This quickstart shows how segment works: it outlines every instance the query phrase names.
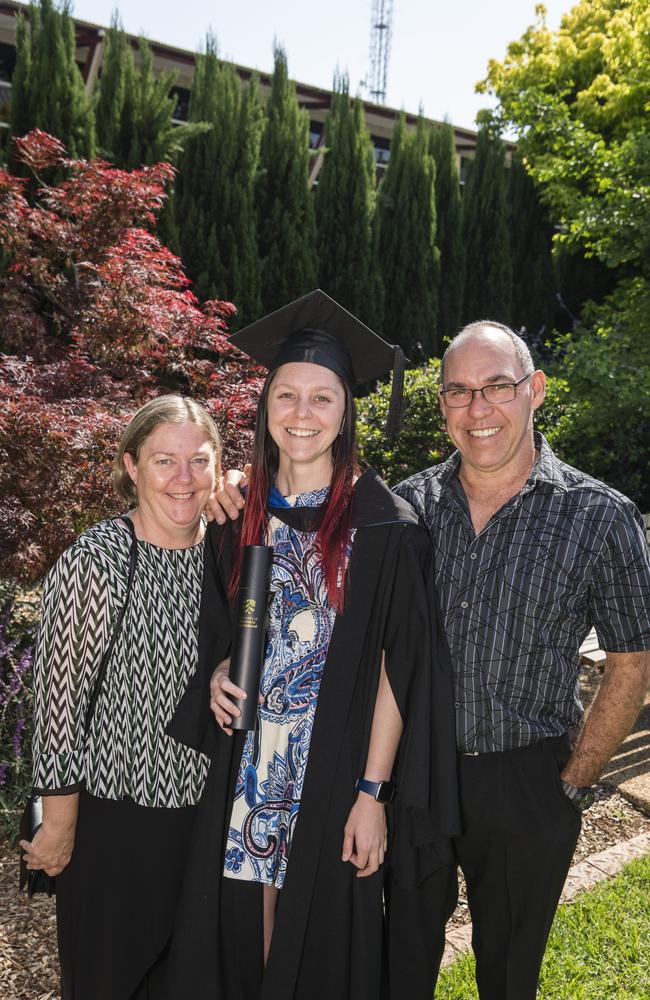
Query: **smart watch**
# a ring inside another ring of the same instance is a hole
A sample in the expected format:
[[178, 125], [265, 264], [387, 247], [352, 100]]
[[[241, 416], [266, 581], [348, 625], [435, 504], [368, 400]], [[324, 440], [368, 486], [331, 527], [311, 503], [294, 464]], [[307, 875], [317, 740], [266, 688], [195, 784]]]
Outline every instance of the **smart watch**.
[[589, 786], [581, 787], [574, 786], [562, 780], [562, 786], [564, 793], [577, 810], [583, 812], [588, 809], [593, 803], [595, 799], [595, 792], [593, 788]]
[[389, 780], [375, 781], [371, 781], [364, 778], [359, 778], [356, 783], [355, 790], [364, 792], [372, 796], [377, 801], [383, 804], [389, 804], [393, 799], [395, 794], [396, 788], [395, 782]]

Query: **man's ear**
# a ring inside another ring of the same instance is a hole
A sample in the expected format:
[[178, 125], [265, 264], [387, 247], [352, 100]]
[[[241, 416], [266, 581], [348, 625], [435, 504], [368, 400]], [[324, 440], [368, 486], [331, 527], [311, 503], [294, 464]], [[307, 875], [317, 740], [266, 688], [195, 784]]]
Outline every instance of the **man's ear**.
[[541, 370], [536, 370], [531, 377], [531, 384], [532, 406], [533, 410], [536, 410], [542, 403], [545, 397], [546, 387], [546, 378], [545, 373]]

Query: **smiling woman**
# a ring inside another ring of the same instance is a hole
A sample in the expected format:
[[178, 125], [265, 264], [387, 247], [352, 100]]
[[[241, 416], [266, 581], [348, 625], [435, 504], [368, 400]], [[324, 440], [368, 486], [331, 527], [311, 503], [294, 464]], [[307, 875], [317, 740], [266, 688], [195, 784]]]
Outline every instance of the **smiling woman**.
[[[114, 465], [114, 488], [132, 509], [125, 517], [97, 524], [82, 534], [53, 567], [45, 582], [41, 625], [35, 662], [34, 786], [43, 798], [43, 824], [30, 842], [22, 841], [28, 866], [57, 876], [57, 920], [64, 1000], [155, 1000], [163, 994], [166, 951], [197, 801], [204, 785], [208, 762], [201, 754], [169, 740], [164, 730], [189, 679], [196, 670], [205, 531], [202, 510], [213, 488], [220, 458], [220, 438], [211, 417], [193, 401], [175, 395], [151, 400], [136, 413], [121, 439]], [[103, 679], [97, 677], [113, 633], [116, 637]], [[136, 568], [130, 590], [127, 585], [129, 563], [135, 554]]]
[[[376, 1000], [387, 991], [382, 887], [387, 845], [386, 804], [392, 803], [394, 817], [434, 799], [436, 822], [417, 835], [423, 852], [410, 852], [410, 824], [394, 822], [393, 871], [408, 883], [419, 866], [444, 864], [445, 834], [456, 826], [451, 676], [445, 649], [437, 644], [436, 611], [426, 595], [433, 550], [410, 507], [397, 500], [372, 470], [358, 468], [353, 387], [393, 368], [400, 354], [319, 289], [237, 333], [232, 342], [269, 369], [257, 411], [250, 480], [242, 524], [209, 525], [204, 590], [212, 615], [200, 635], [200, 667], [168, 729], [170, 735], [211, 755], [212, 764], [201, 801], [168, 966], [170, 996], [207, 1000], [222, 997], [254, 1000]], [[244, 692], [229, 678], [228, 600], [235, 598], [244, 546], [273, 545], [264, 657], [254, 730], [232, 730]]]

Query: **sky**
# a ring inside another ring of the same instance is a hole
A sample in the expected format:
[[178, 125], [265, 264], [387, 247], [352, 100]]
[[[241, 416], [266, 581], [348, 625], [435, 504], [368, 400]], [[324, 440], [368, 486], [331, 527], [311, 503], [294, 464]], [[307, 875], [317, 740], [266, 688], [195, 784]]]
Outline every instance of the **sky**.
[[[361, 85], [368, 75], [372, 0], [325, 0], [319, 4], [302, 0], [181, 0], [175, 3], [158, 0], [74, 0], [75, 17], [106, 26], [116, 5], [126, 31], [135, 34], [142, 33], [152, 40], [191, 50], [202, 48], [208, 28], [216, 35], [220, 57], [267, 73], [272, 69], [274, 39], [281, 43], [287, 52], [290, 77], [301, 82], [330, 89], [336, 69], [348, 73], [351, 92], [368, 96]], [[493, 104], [490, 98], [473, 92], [476, 82], [485, 76], [489, 58], [503, 59], [509, 42], [518, 39], [535, 18], [535, 0], [394, 0], [392, 39], [386, 104], [416, 113], [421, 105], [426, 116], [438, 120], [448, 117], [455, 126], [473, 128], [478, 110]], [[554, 29], [559, 26], [562, 15], [574, 6], [574, 0], [546, 0], [548, 25]]]

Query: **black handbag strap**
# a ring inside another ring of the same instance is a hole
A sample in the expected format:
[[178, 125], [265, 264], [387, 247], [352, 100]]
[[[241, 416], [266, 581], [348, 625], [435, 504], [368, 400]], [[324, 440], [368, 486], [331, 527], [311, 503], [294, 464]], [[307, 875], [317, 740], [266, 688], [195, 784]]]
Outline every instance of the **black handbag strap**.
[[126, 524], [130, 531], [131, 539], [129, 569], [126, 593], [124, 603], [120, 611], [108, 646], [101, 660], [96, 681], [89, 702], [84, 721], [84, 742], [87, 737], [94, 712], [109, 661], [118, 635], [120, 630], [129, 599], [135, 574], [137, 559], [137, 539], [133, 523], [129, 517], [124, 516], [118, 519]]

